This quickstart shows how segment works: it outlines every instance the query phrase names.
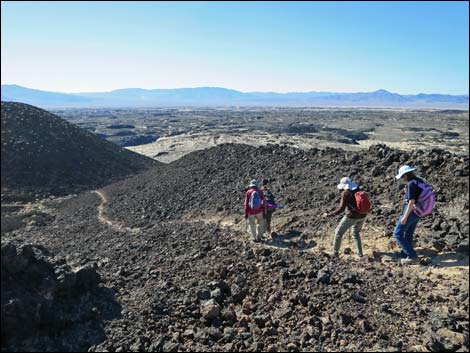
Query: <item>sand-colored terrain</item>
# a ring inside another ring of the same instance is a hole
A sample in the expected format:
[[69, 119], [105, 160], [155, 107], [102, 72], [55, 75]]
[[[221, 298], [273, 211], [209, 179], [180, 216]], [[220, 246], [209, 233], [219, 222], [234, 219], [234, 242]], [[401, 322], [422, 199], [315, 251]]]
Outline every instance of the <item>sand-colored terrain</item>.
[[217, 134], [209, 133], [191, 134], [191, 133], [175, 136], [162, 138], [152, 143], [138, 146], [128, 147], [128, 149], [165, 163], [169, 163], [178, 159], [191, 152], [208, 148], [225, 143], [247, 144], [255, 147], [270, 144], [275, 144], [286, 145], [305, 150], [316, 147], [340, 147], [350, 150], [357, 150], [361, 148], [359, 145], [350, 145], [320, 140], [312, 136], [307, 136], [303, 135], [295, 136], [284, 134], [254, 133], [246, 132], [248, 133], [226, 134]]
[[373, 144], [384, 143], [391, 147], [405, 150], [441, 148], [460, 154], [468, 154], [469, 128], [469, 116], [466, 110], [412, 109], [319, 108], [225, 107], [223, 108], [153, 108], [108, 110], [104, 109], [81, 109], [57, 111], [57, 114], [87, 130], [129, 149], [166, 163], [173, 161], [190, 152], [225, 143], [241, 143], [256, 146], [272, 143], [307, 149], [314, 147], [339, 147], [346, 150], [356, 150], [366, 148]]

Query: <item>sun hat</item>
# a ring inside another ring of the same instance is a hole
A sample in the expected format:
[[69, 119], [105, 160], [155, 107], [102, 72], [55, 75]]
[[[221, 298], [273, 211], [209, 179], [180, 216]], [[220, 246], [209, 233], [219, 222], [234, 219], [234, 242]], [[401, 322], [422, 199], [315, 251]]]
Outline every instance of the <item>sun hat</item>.
[[414, 168], [408, 165], [405, 165], [401, 167], [400, 168], [397, 175], [396, 174], [396, 179], [401, 179], [403, 176], [404, 175], [412, 171], [416, 170], [416, 168]]
[[249, 185], [249, 187], [253, 187], [254, 186], [258, 187], [258, 183], [257, 180], [253, 179], [253, 181], [252, 179]]
[[345, 177], [341, 179], [340, 184], [336, 185], [339, 190], [354, 190], [358, 188], [358, 184], [352, 181], [351, 181], [349, 177]]

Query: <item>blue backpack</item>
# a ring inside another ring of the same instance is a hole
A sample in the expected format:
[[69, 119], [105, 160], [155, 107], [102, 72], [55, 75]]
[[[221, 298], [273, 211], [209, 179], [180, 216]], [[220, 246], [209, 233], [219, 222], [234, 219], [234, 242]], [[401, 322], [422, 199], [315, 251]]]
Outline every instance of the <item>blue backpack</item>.
[[255, 210], [256, 210], [260, 209], [262, 204], [262, 200], [258, 189], [254, 189], [251, 193], [250, 195], [249, 204], [250, 209]]

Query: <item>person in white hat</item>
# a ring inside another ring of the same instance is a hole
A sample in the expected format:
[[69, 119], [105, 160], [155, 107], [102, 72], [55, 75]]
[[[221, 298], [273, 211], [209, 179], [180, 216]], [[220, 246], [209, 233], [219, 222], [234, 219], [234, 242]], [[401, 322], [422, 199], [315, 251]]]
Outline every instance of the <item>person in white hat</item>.
[[403, 210], [396, 225], [394, 232], [394, 236], [402, 250], [398, 257], [401, 257], [401, 263], [414, 263], [418, 257], [417, 253], [413, 248], [413, 237], [415, 230], [420, 218], [413, 210], [415, 203], [417, 203], [419, 197], [422, 190], [418, 186], [413, 180], [423, 182], [423, 180], [417, 177], [414, 172], [416, 169], [408, 165], [401, 166], [395, 179], [402, 180], [406, 183], [405, 195], [405, 202]]
[[265, 231], [265, 218], [266, 202], [265, 197], [262, 190], [259, 189], [257, 180], [252, 179], [249, 185], [249, 188], [246, 193], [244, 207], [245, 219], [248, 219], [251, 233], [255, 242], [261, 241]]
[[355, 190], [358, 188], [358, 184], [355, 184], [357, 183], [351, 181], [349, 177], [345, 177], [341, 179], [339, 184], [337, 185], [337, 189], [340, 190]]
[[347, 177], [343, 177], [337, 187], [338, 190], [342, 191], [341, 196], [340, 204], [335, 211], [324, 213], [324, 217], [330, 217], [338, 215], [344, 211], [345, 211], [345, 215], [341, 220], [335, 231], [335, 236], [333, 246], [334, 251], [333, 256], [338, 258], [343, 236], [348, 229], [352, 229], [352, 232], [358, 254], [361, 258], [363, 256], [362, 245], [360, 234], [366, 218], [367, 214], [358, 213], [356, 201], [355, 193], [359, 191], [359, 186]]

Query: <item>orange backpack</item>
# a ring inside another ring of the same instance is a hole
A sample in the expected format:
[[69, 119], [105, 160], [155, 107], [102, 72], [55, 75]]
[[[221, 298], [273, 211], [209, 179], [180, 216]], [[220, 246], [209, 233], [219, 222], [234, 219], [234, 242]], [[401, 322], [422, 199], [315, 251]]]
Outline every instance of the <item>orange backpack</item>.
[[361, 214], [366, 214], [370, 211], [371, 207], [371, 204], [368, 197], [367, 193], [363, 191], [359, 191], [355, 193], [355, 197], [357, 209], [357, 212]]

